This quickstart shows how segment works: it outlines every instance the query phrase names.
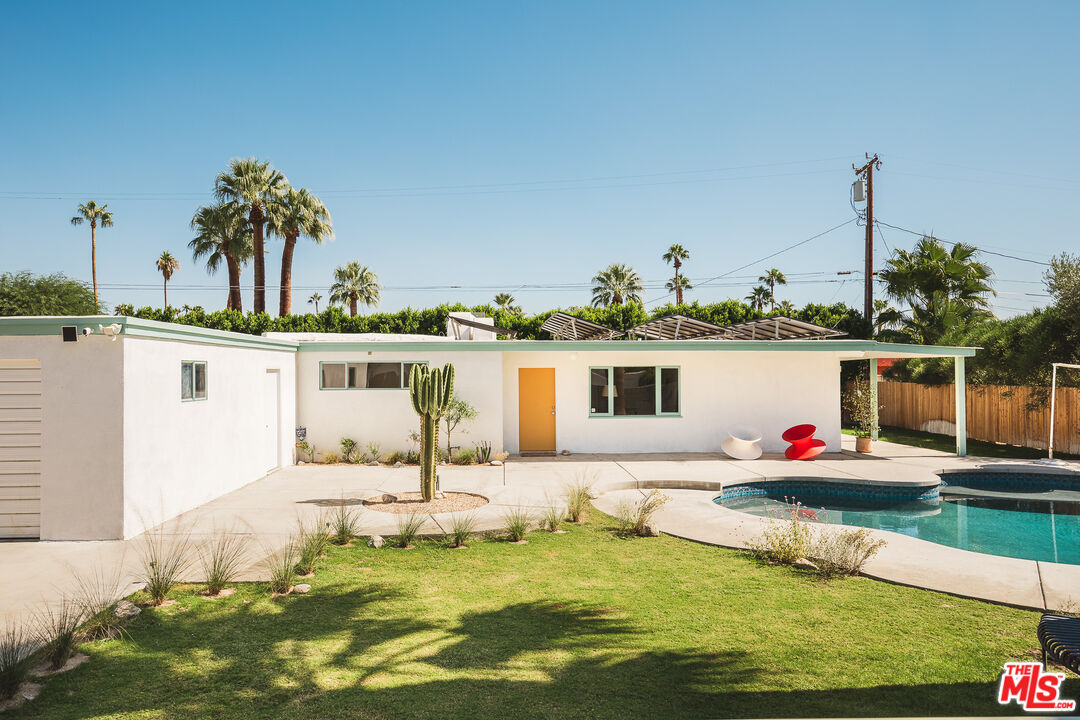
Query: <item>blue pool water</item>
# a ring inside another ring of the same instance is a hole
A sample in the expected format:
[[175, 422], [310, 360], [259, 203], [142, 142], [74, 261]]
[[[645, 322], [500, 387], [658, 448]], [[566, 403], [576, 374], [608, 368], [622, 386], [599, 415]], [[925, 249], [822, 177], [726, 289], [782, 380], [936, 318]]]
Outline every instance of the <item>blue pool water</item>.
[[820, 482], [813, 482], [802, 490], [790, 483], [771, 491], [766, 483], [754, 489], [754, 494], [734, 494], [715, 500], [725, 507], [758, 516], [789, 517], [793, 502], [800, 502], [823, 522], [888, 530], [939, 544], [977, 552], [1042, 561], [1080, 564], [1080, 493], [1067, 484], [1066, 489], [1050, 488], [1013, 487], [1000, 483], [992, 484], [967, 482], [963, 485], [942, 485], [939, 497], [921, 499], [860, 496], [856, 487], [846, 496], [844, 488], [824, 493]]

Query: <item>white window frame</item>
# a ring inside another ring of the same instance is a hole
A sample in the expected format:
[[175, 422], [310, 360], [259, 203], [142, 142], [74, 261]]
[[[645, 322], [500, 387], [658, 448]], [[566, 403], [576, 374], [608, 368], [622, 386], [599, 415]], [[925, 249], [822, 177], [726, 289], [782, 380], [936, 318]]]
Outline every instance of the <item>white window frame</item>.
[[[201, 402], [207, 400], [209, 393], [208, 369], [206, 361], [182, 360], [181, 365], [181, 402]], [[185, 369], [190, 366], [191, 368], [192, 377], [191, 382], [191, 397], [184, 397], [183, 377]], [[197, 366], [202, 366], [205, 387], [201, 398], [197, 395], [196, 382]]]

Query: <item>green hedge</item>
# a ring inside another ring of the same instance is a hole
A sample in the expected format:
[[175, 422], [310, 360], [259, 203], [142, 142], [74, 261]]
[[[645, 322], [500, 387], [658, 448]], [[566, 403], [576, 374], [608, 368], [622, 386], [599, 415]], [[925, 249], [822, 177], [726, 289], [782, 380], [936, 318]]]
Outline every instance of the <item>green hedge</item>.
[[[265, 313], [260, 314], [223, 310], [208, 313], [200, 307], [169, 308], [164, 310], [147, 307], [138, 309], [124, 304], [116, 306], [115, 315], [120, 315], [257, 335], [266, 332], [384, 333], [434, 335], [445, 335], [448, 313], [462, 311], [482, 312], [493, 318], [498, 326], [516, 331], [519, 339], [547, 339], [547, 334], [540, 331], [541, 325], [555, 310], [532, 315], [509, 314], [492, 305], [466, 306], [462, 304], [447, 304], [425, 309], [408, 308], [392, 313], [376, 313], [351, 317], [337, 307], [332, 307], [317, 315], [312, 313], [275, 318]], [[596, 308], [581, 308], [567, 311], [577, 317], [619, 330], [626, 330], [648, 320], [676, 313], [724, 326], [763, 316], [744, 303], [732, 299], [703, 306], [697, 302], [680, 306], [666, 305], [648, 311], [636, 304]], [[868, 326], [859, 312], [841, 303], [830, 305], [810, 304], [793, 315], [797, 319], [842, 330], [856, 338], [869, 337]]]

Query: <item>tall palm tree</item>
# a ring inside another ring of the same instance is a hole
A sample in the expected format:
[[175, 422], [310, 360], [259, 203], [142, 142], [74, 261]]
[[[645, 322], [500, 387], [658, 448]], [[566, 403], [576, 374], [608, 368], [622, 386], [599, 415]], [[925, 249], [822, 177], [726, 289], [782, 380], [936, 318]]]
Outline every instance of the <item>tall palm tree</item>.
[[95, 306], [99, 306], [96, 272], [96, 229], [99, 225], [103, 228], [114, 226], [113, 215], [108, 209], [107, 204], [98, 206], [96, 202], [92, 200], [78, 206], [76, 215], [71, 218], [71, 224], [75, 226], [81, 225], [85, 221], [89, 222], [91, 229], [91, 250], [92, 272]]
[[675, 274], [673, 279], [669, 284], [669, 292], [672, 291], [676, 293], [676, 304], [680, 305], [683, 304], [683, 289], [689, 289], [693, 286], [686, 284], [684, 285], [680, 283], [680, 275], [679, 271], [682, 265], [683, 260], [689, 259], [690, 255], [689, 251], [679, 244], [672, 244], [662, 258], [666, 263], [673, 263]]
[[167, 294], [167, 284], [176, 270], [178, 270], [180, 265], [178, 260], [172, 256], [170, 252], [166, 250], [159, 257], [156, 262], [157, 270], [163, 275], [164, 283], [163, 292], [164, 290], [164, 309], [168, 309]]
[[515, 304], [516, 300], [510, 293], [501, 292], [494, 295], [494, 303], [504, 311], [509, 314], [519, 314], [523, 311], [520, 307]]
[[763, 310], [764, 304], [770, 300], [770, 293], [768, 288], [760, 285], [755, 287], [745, 299], [751, 306], [759, 312]]
[[311, 295], [308, 300], [308, 304], [314, 304], [315, 308], [315, 313], [318, 314], [319, 312], [319, 303], [322, 299], [322, 295], [316, 292]]
[[668, 292], [676, 294], [677, 304], [682, 304], [683, 291], [693, 289], [691, 281], [685, 275], [677, 275], [672, 279], [667, 281], [665, 287]]
[[623, 264], [612, 264], [597, 274], [592, 280], [594, 282], [592, 304], [597, 306], [621, 305], [626, 302], [635, 302], [642, 305], [644, 292], [640, 276], [631, 268]]
[[775, 310], [776, 306], [775, 289], [775, 285], [786, 285], [787, 282], [786, 277], [779, 269], [772, 268], [765, 274], [759, 277], [758, 280], [768, 285], [769, 295], [768, 301], [770, 302], [771, 310]]
[[252, 229], [246, 213], [242, 207], [234, 203], [221, 203], [200, 208], [191, 219], [190, 227], [197, 234], [188, 244], [196, 261], [205, 256], [208, 274], [214, 274], [223, 259], [227, 266], [229, 287], [227, 309], [242, 311], [242, 299], [240, 289], [240, 276], [242, 267], [253, 257]]
[[305, 188], [297, 190], [290, 187], [280, 202], [279, 211], [270, 217], [269, 230], [284, 239], [281, 262], [281, 275], [279, 307], [279, 316], [288, 316], [291, 311], [291, 282], [293, 253], [297, 239], [301, 236], [306, 236], [318, 245], [333, 237], [332, 221], [325, 205]]
[[246, 211], [252, 230], [254, 276], [254, 313], [265, 312], [265, 282], [264, 225], [268, 218], [276, 217], [282, 200], [287, 194], [288, 184], [284, 175], [270, 166], [269, 162], [260, 162], [254, 158], [232, 160], [227, 171], [220, 172], [215, 182], [215, 195], [218, 200], [236, 203]]
[[978, 248], [964, 243], [957, 243], [947, 250], [942, 242], [931, 236], [923, 236], [912, 251], [898, 250], [878, 276], [886, 285], [886, 294], [894, 300], [911, 307], [911, 317], [892, 309], [879, 313], [878, 323], [900, 325], [916, 340], [924, 344], [934, 344], [948, 331], [992, 315], [987, 295], [996, 294], [992, 287], [993, 270], [978, 259]]
[[358, 303], [362, 301], [365, 305], [377, 306], [380, 299], [381, 288], [376, 275], [365, 266], [361, 266], [357, 261], [352, 261], [342, 267], [336, 268], [334, 272], [334, 282], [330, 288], [330, 303], [343, 305], [348, 302], [351, 316], [356, 316]]

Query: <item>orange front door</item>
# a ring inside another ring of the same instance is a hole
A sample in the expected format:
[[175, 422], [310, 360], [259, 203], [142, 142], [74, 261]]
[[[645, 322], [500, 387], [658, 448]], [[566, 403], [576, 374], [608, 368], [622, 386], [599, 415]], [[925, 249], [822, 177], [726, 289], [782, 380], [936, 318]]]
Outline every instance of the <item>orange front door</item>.
[[554, 452], [556, 448], [555, 383], [555, 368], [519, 368], [519, 444], [521, 452]]

